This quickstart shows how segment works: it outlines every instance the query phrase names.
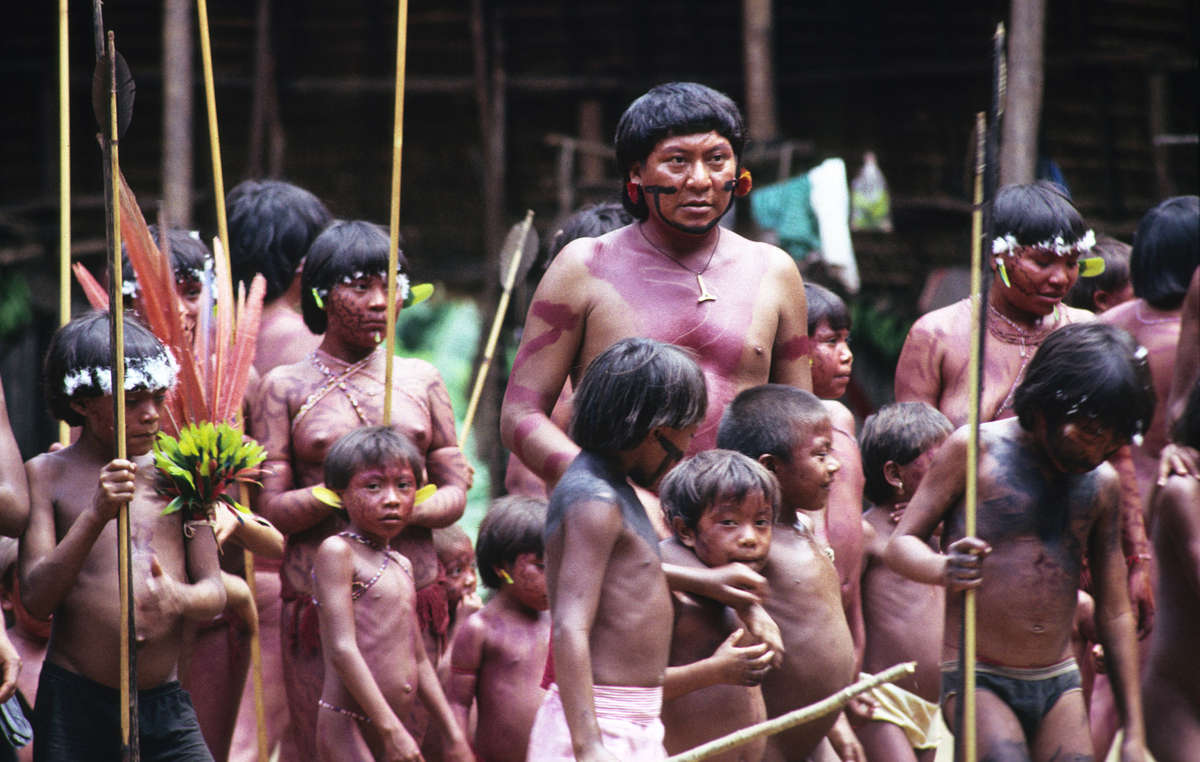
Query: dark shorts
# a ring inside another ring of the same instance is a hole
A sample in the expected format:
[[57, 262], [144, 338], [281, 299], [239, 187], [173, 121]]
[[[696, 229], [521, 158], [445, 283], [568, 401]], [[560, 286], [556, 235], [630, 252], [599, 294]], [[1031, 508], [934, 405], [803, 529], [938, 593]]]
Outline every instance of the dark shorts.
[[[1065, 693], [1081, 689], [1080, 672], [1073, 657], [1045, 668], [1014, 668], [976, 662], [976, 688], [991, 692], [1011, 708], [1021, 725], [1028, 743], [1032, 744], [1043, 719]], [[944, 709], [946, 700], [957, 694], [961, 687], [960, 665], [958, 661], [942, 663], [941, 701]]]
[[[120, 692], [46, 661], [42, 667], [32, 721], [34, 732], [33, 751], [36, 762], [110, 762], [121, 759]], [[204, 742], [190, 698], [177, 681], [172, 681], [138, 693], [139, 742], [140, 758], [145, 762], [160, 760], [212, 762], [213, 758]]]

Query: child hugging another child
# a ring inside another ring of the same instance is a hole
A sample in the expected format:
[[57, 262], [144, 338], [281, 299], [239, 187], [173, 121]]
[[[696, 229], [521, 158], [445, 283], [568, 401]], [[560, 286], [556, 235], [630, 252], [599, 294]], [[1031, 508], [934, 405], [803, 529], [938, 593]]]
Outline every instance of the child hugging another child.
[[[1122, 762], [1145, 759], [1142, 707], [1137, 676], [1135, 621], [1129, 602], [1119, 523], [1119, 484], [1115, 468], [1104, 462], [1150, 424], [1156, 398], [1145, 352], [1122, 330], [1093, 322], [1062, 327], [1049, 335], [1035, 353], [1013, 398], [1017, 417], [984, 423], [979, 430], [977, 536], [963, 536], [968, 429], [959, 429], [940, 447], [886, 547], [887, 564], [913, 580], [947, 587], [942, 657], [942, 707], [952, 728], [961, 687], [959, 649], [963, 589], [975, 588], [978, 624], [976, 681], [978, 752], [981, 759], [1092, 759], [1093, 745], [1071, 641], [1082, 565], [1086, 557], [1094, 581], [1095, 619], [1125, 734], [1121, 749]], [[943, 520], [942, 554], [927, 543]]]
[[[741, 646], [745, 633], [731, 608], [706, 598], [674, 593], [675, 619], [664, 691], [663, 718], [666, 750], [673, 755], [767, 719], [759, 684], [772, 665], [773, 654], [764, 642]], [[659, 490], [665, 518], [676, 535], [660, 543], [664, 559], [686, 563], [679, 555], [690, 556], [711, 568], [738, 562], [760, 572], [765, 565], [780, 501], [778, 482], [761, 465], [738, 452], [710, 449], [685, 460], [665, 477]], [[759, 739], [711, 760], [761, 760], [767, 739]]]
[[459, 626], [451, 651], [447, 693], [454, 713], [464, 731], [469, 733], [472, 704], [478, 716], [472, 745], [478, 759], [487, 762], [524, 762], [531, 729], [545, 691], [540, 687], [549, 648], [550, 622], [543, 558], [543, 532], [546, 515], [545, 499], [509, 495], [494, 501], [480, 525], [476, 554], [480, 578], [493, 593], [486, 605]]
[[324, 463], [325, 486], [337, 492], [350, 521], [347, 528], [325, 539], [317, 550], [313, 570], [314, 602], [318, 608], [325, 666], [323, 691], [318, 702], [317, 741], [320, 760], [419, 760], [418, 744], [399, 718], [407, 715], [415, 697], [421, 700], [444, 737], [445, 760], [473, 760], [462, 731], [458, 728], [426, 651], [417, 614], [416, 592], [411, 561], [388, 545], [410, 522], [424, 459], [412, 442], [390, 427], [362, 427], [342, 436], [329, 450]]
[[[626, 338], [614, 343], [591, 362], [575, 394], [570, 436], [583, 449], [570, 465], [551, 495], [546, 527], [546, 575], [553, 626], [553, 660], [556, 678], [537, 713], [529, 742], [528, 760], [652, 760], [665, 758], [660, 713], [671, 642], [670, 595], [668, 585], [711, 597], [738, 608], [741, 615], [761, 624], [763, 617], [746, 614], [756, 608], [763, 585], [762, 576], [736, 563], [721, 570], [700, 570], [662, 564], [655, 528], [630, 483], [652, 490], [684, 454], [706, 412], [707, 398], [703, 371], [684, 349], [647, 339]], [[751, 630], [761, 638], [762, 627]]]
[[[921, 482], [937, 447], [954, 431], [948, 418], [924, 402], [901, 402], [887, 405], [865, 420], [860, 439], [865, 481], [865, 495], [873, 503], [864, 516], [865, 560], [862, 581], [863, 608], [867, 637], [862, 669], [874, 674], [902, 661], [916, 660], [917, 673], [868, 692], [874, 708], [866, 723], [855, 730], [870, 760], [932, 762], [942, 736], [938, 702], [940, 687], [940, 640], [943, 626], [944, 587], [912, 581], [887, 568], [883, 560], [884, 549], [907, 504]], [[929, 540], [936, 550], [936, 537]]]
[[124, 322], [127, 459], [116, 459], [108, 315], [95, 312], [75, 319], [55, 333], [45, 363], [46, 395], [54, 415], [82, 428], [78, 441], [68, 447], [36, 457], [27, 463], [32, 514], [20, 547], [21, 599], [32, 615], [43, 620], [53, 614], [52, 634], [39, 682], [33, 722], [35, 760], [110, 760], [120, 758], [119, 689], [122, 678], [117, 658], [122, 623], [118, 590], [115, 516], [128, 502], [136, 605], [139, 729], [142, 760], [211, 760], [189, 698], [176, 680], [184, 620], [206, 621], [219, 614], [225, 603], [213, 533], [201, 531], [186, 539], [180, 513], [162, 514], [167, 501], [155, 491], [152, 449], [167, 392], [175, 381], [176, 365], [168, 350], [145, 328], [129, 318]]
[[[719, 447], [736, 450], [758, 461], [778, 478], [782, 503], [770, 545], [767, 564], [763, 571], [770, 592], [763, 605], [780, 630], [786, 651], [781, 668], [767, 674], [761, 685], [768, 716], [773, 718], [825, 698], [849, 684], [856, 673], [853, 643], [842, 605], [838, 575], [825, 546], [811, 530], [825, 509], [839, 464], [832, 452], [833, 427], [827, 409], [814, 394], [787, 385], [767, 384], [742, 391], [730, 404], [721, 418], [717, 442]], [[766, 760], [806, 760], [811, 753], [848, 755], [858, 744], [842, 713], [792, 728], [768, 739]], [[827, 733], [837, 749], [830, 749], [823, 740]]]

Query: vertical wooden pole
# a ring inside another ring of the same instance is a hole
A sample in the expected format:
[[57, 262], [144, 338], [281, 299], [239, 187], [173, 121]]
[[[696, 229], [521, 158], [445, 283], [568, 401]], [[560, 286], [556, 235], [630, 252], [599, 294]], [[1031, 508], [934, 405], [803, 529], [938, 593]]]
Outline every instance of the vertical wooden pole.
[[[206, 0], [197, 0], [197, 9], [210, 144], [210, 152], [213, 170], [215, 204], [220, 245], [214, 253], [224, 259], [223, 264], [226, 273], [232, 273], [229, 258], [229, 245], [222, 166], [215, 94], [210, 34]], [[266, 762], [268, 755], [263, 694], [263, 683], [260, 633], [256, 627], [251, 634], [252, 679], [254, 688], [257, 729], [257, 743], [260, 762]], [[255, 589], [253, 554], [247, 549], [244, 553], [246, 575], [252, 594]], [[241, 485], [239, 499], [244, 504], [250, 503], [246, 485]], [[253, 593], [250, 601], [254, 605]], [[235, 320], [241, 316], [235, 314]]]
[[[59, 233], [59, 326], [65, 325], [70, 319], [71, 200], [70, 175], [70, 124], [69, 63], [68, 0], [58, 0], [58, 57], [59, 79]], [[59, 442], [65, 445], [69, 443], [69, 425], [64, 421], [59, 422]]]
[[191, 229], [192, 225], [193, 149], [193, 114], [194, 110], [193, 69], [194, 40], [190, 10], [190, 0], [165, 0], [163, 7], [163, 109], [162, 113], [163, 135], [162, 178], [163, 198], [161, 215], [166, 225], [173, 228]]
[[[978, 112], [975, 123], [976, 141], [972, 227], [971, 293], [972, 329], [969, 358], [969, 432], [967, 453], [964, 536], [974, 536], [976, 531], [979, 417], [982, 340], [980, 317], [983, 310], [983, 298], [981, 282], [982, 264], [983, 207], [985, 141], [987, 130], [984, 112]], [[975, 685], [976, 621], [976, 603], [975, 590], [963, 591], [963, 642], [960, 661], [963, 684], [961, 696], [962, 720], [958, 729], [961, 740], [960, 762], [975, 762], [977, 751]]]
[[391, 421], [393, 362], [395, 346], [396, 296], [396, 280], [398, 259], [401, 189], [401, 161], [402, 157], [406, 48], [406, 31], [408, 7], [407, 0], [399, 0], [397, 24], [396, 73], [394, 104], [393, 153], [391, 184], [391, 204], [390, 211], [385, 350], [385, 387], [382, 423], [388, 426]]
[[210, 38], [206, 0], [197, 0], [197, 7], [206, 98], [206, 104], [214, 182], [218, 231], [222, 245], [228, 253], [228, 234], [224, 200], [225, 198], [215, 98]]
[[1033, 182], [1035, 175], [1044, 80], [1044, 47], [1046, 0], [1012, 0], [1008, 58], [1011, 63], [1009, 96], [1005, 109], [1009, 115], [1003, 126], [1000, 180], [1001, 185]]
[[773, 0], [742, 0], [744, 81], [747, 122], [750, 134], [755, 140], [768, 141], [777, 139], [779, 131], [775, 93], [775, 82], [773, 62]]
[[[108, 120], [105, 142], [108, 174], [108, 195], [111, 205], [109, 243], [111, 343], [112, 349], [111, 386], [114, 408], [115, 458], [123, 460], [127, 458], [126, 437], [126, 409], [124, 391], [124, 353], [123, 276], [121, 251], [119, 143], [119, 130], [116, 85], [116, 54], [113, 32], [107, 32]], [[118, 570], [121, 630], [119, 644], [120, 684], [120, 712], [122, 739], [122, 758], [136, 762], [139, 758], [137, 719], [137, 685], [135, 655], [132, 649], [135, 636], [131, 564], [129, 504], [125, 503], [119, 510], [117, 517], [118, 543]]]

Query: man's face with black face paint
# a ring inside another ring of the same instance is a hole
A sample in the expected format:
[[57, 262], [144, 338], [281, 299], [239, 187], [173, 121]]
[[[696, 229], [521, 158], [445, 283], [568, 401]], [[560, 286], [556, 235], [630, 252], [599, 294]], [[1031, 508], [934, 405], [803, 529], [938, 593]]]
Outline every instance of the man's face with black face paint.
[[729, 208], [737, 175], [737, 159], [728, 140], [716, 132], [712, 132], [666, 137], [658, 143], [643, 162], [635, 163], [630, 171], [631, 182], [640, 183], [651, 216], [682, 232], [699, 235], [711, 230]]

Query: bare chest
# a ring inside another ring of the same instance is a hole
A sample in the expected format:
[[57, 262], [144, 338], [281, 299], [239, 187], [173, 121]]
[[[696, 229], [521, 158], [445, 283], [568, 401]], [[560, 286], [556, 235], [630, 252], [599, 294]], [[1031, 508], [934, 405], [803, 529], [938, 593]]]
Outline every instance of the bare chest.
[[[325, 455], [334, 442], [349, 431], [364, 425], [377, 425], [383, 422], [384, 389], [382, 383], [372, 377], [356, 376], [337, 383], [322, 382], [310, 387], [305, 394], [295, 394], [290, 407], [292, 411], [291, 449], [298, 487], [320, 482]], [[393, 383], [390, 419], [393, 425], [409, 437], [421, 451], [426, 451], [432, 438], [432, 418], [428, 402], [420, 389], [412, 388], [414, 384], [398, 380]]]

